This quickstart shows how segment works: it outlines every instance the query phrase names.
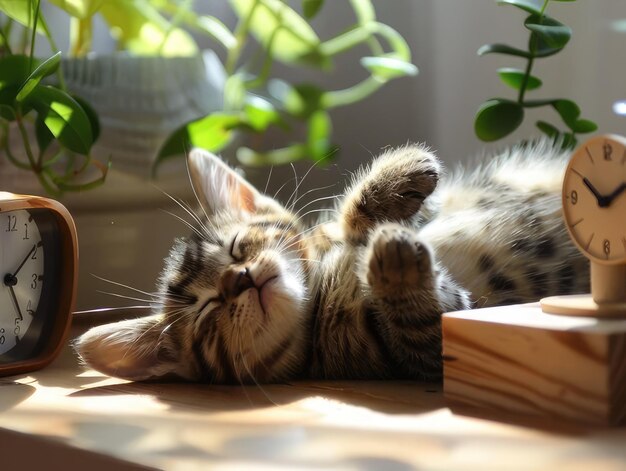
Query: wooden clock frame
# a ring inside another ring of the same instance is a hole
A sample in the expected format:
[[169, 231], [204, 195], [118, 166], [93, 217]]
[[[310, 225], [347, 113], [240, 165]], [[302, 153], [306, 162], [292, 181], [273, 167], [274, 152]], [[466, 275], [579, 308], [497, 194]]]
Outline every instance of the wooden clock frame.
[[5, 192], [0, 192], [0, 213], [14, 210], [47, 209], [55, 216], [59, 228], [61, 240], [61, 258], [64, 264], [60, 277], [60, 288], [56, 312], [49, 314], [54, 316], [55, 322], [45, 344], [37, 355], [29, 359], [4, 365], [0, 364], [0, 376], [6, 376], [30, 372], [45, 367], [53, 361], [61, 351], [69, 332], [76, 296], [78, 272], [78, 244], [75, 224], [69, 212], [61, 203], [47, 198], [27, 195], [21, 195]]

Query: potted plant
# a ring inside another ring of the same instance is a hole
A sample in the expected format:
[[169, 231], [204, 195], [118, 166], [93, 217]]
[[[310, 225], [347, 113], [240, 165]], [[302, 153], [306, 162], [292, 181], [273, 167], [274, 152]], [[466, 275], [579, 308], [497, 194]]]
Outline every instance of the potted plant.
[[[572, 32], [570, 27], [547, 15], [546, 11], [550, 0], [498, 0], [498, 4], [512, 5], [528, 14], [524, 22], [524, 27], [530, 32], [527, 47], [523, 49], [500, 43], [483, 45], [478, 51], [479, 56], [496, 53], [519, 58], [525, 62], [524, 69], [506, 67], [497, 70], [502, 82], [516, 91], [518, 96], [514, 99], [502, 98], [492, 98], [481, 104], [476, 114], [474, 125], [476, 135], [482, 140], [488, 142], [503, 138], [516, 130], [524, 120], [526, 110], [538, 108], [550, 107], [559, 115], [568, 130], [562, 131], [552, 124], [543, 120], [538, 120], [535, 125], [543, 133], [553, 139], [560, 141], [564, 147], [573, 148], [577, 142], [577, 134], [594, 132], [598, 126], [592, 121], [580, 118], [581, 111], [578, 105], [570, 99], [560, 98], [529, 100], [526, 93], [542, 87], [542, 81], [531, 73], [536, 60], [552, 56], [560, 52], [570, 40]], [[576, 0], [556, 0], [554, 1], [571, 2]]]
[[[99, 165], [102, 176], [88, 185], [100, 183], [107, 169], [101, 165], [111, 156], [115, 168], [129, 168], [142, 173], [154, 163], [160, 163], [192, 146], [221, 151], [241, 132], [262, 136], [269, 128], [282, 129], [289, 140], [297, 132], [301, 133], [289, 145], [279, 149], [241, 147], [236, 153], [240, 161], [250, 165], [281, 164], [308, 157], [321, 162], [333, 155], [329, 110], [361, 100], [394, 78], [417, 73], [407, 44], [394, 29], [377, 21], [370, 0], [351, 0], [357, 21], [337, 37], [321, 40], [308, 22], [323, 7], [324, 1], [301, 1], [303, 17], [282, 0], [229, 0], [239, 23], [232, 32], [216, 17], [195, 14], [189, 2], [158, 0], [86, 0], [75, 2], [49, 0], [71, 17], [69, 59], [63, 59], [60, 71], [56, 71], [60, 57], [55, 53], [44, 71], [49, 76], [56, 72], [56, 90], [72, 92], [73, 98], [91, 120], [91, 135], [80, 149], [69, 148], [65, 133], [58, 132], [57, 140], [64, 151], [81, 152], [91, 164]], [[313, 67], [327, 72], [337, 55], [360, 44], [368, 45], [371, 53], [360, 61], [370, 73], [369, 77], [348, 89], [329, 91], [310, 83], [290, 84], [272, 75], [273, 64], [282, 62], [294, 67]], [[25, 26], [31, 37], [29, 64], [35, 59], [32, 54], [37, 31], [46, 37], [53, 51], [57, 48], [41, 11], [39, 1], [16, 2], [0, 0], [0, 10], [6, 17], [2, 27], [3, 61], [18, 55], [26, 60], [25, 54], [11, 54], [10, 30], [15, 22]], [[96, 14], [103, 17], [123, 52], [105, 56], [90, 54], [93, 23]], [[223, 68], [212, 58], [212, 82], [207, 79], [206, 66], [193, 39], [184, 28], [209, 35], [217, 46], [224, 49], [226, 56]], [[53, 192], [87, 188], [85, 184], [73, 185], [61, 181], [59, 175], [47, 175], [48, 170], [27, 162], [22, 167], [29, 166], [40, 179], [48, 177], [46, 191]], [[254, 40], [260, 61], [242, 59], [242, 53]], [[90, 155], [97, 128], [103, 136]], [[24, 83], [25, 77], [15, 77], [14, 82]], [[50, 85], [37, 84], [37, 90]], [[100, 159], [88, 159], [93, 154]]]

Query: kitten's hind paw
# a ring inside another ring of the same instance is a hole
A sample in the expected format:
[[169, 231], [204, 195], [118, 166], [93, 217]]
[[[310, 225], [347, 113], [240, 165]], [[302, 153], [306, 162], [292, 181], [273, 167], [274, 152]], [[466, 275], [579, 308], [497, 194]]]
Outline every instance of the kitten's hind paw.
[[367, 282], [375, 294], [384, 296], [408, 289], [418, 289], [429, 288], [432, 284], [432, 257], [430, 248], [412, 231], [397, 224], [384, 224], [372, 236], [368, 249]]

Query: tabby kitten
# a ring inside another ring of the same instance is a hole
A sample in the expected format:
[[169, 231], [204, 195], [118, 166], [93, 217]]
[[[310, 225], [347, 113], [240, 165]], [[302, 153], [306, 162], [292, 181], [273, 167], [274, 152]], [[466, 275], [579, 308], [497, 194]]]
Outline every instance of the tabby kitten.
[[587, 291], [588, 265], [569, 242], [561, 221], [559, 190], [567, 156], [546, 142], [512, 149], [467, 173], [460, 172], [443, 179], [441, 164], [425, 146], [413, 145], [386, 151], [367, 168], [360, 171], [336, 207], [338, 217], [306, 228], [298, 216], [258, 191], [215, 156], [196, 149], [188, 157], [192, 185], [202, 206], [197, 228], [191, 236], [177, 241], [168, 256], [159, 286], [161, 304], [151, 316], [95, 327], [76, 340], [76, 349], [87, 365], [110, 375], [136, 380], [175, 375], [188, 380], [215, 383], [275, 382], [299, 377], [356, 379], [383, 378], [440, 379], [442, 372], [441, 339], [441, 313], [468, 308], [534, 301], [548, 294], [563, 294]]

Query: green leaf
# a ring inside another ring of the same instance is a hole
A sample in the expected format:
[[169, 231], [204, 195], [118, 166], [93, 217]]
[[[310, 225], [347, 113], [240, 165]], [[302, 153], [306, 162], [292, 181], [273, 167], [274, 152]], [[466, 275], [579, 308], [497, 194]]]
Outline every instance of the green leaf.
[[[520, 90], [525, 76], [525, 71], [513, 68], [501, 68], [497, 71], [502, 82], [516, 90]], [[542, 84], [542, 81], [537, 77], [530, 75], [526, 86], [526, 90], [531, 90], [539, 88]]]
[[74, 100], [79, 104], [87, 116], [90, 122], [93, 137], [93, 141], [96, 142], [100, 134], [100, 125], [98, 116], [96, 112], [88, 102], [81, 97], [75, 95], [71, 95]]
[[10, 86], [21, 86], [29, 75], [30, 73], [30, 60], [28, 56], [22, 55], [10, 55], [0, 59], [0, 90]]
[[93, 136], [89, 119], [82, 107], [68, 94], [54, 87], [38, 85], [30, 94], [24, 103], [33, 107], [41, 117], [49, 130], [62, 145], [70, 150], [84, 155], [88, 154], [93, 142]]
[[594, 132], [598, 129], [598, 125], [593, 121], [584, 119], [579, 119], [581, 120], [577, 120], [572, 130], [575, 133], [587, 133]]
[[272, 54], [277, 60], [287, 63], [313, 63], [320, 64], [322, 60], [318, 48], [320, 44], [320, 40], [307, 21], [281, 0], [229, 0], [239, 18], [247, 18], [256, 4], [250, 23], [250, 31], [266, 49], [271, 45]]
[[497, 140], [502, 138], [509, 134], [519, 127], [523, 119], [524, 113], [522, 106], [515, 102], [503, 99], [492, 99], [483, 103], [477, 112], [474, 125], [476, 134], [481, 140], [489, 142]]
[[56, 72], [59, 66], [61, 59], [61, 53], [60, 51], [55, 54], [44, 61], [31, 73], [23, 84], [17, 94], [16, 99], [18, 102], [22, 102], [28, 96], [44, 77], [48, 76]]
[[260, 132], [266, 130], [270, 125], [280, 121], [280, 115], [270, 102], [258, 96], [250, 96], [246, 99], [246, 103], [244, 106], [244, 113], [246, 124], [250, 125], [255, 131]]
[[324, 4], [324, 0], [303, 0], [303, 11], [305, 18], [309, 19], [309, 20], [316, 16]]
[[565, 46], [571, 38], [572, 32], [571, 28], [548, 16], [540, 17], [535, 15], [531, 15], [524, 22], [525, 27], [534, 33], [540, 40], [538, 47], [539, 51], [545, 51], [554, 49], [559, 50]]
[[67, 12], [71, 17], [75, 17], [83, 20], [92, 17], [100, 8], [105, 2], [105, 0], [48, 0], [53, 4]]
[[[24, 26], [31, 27], [34, 20], [34, 15], [31, 6], [31, 1], [27, 0], [0, 0], [0, 11], [12, 19]], [[44, 28], [43, 21], [38, 18], [37, 25], [37, 32], [43, 35]]]
[[43, 154], [50, 144], [54, 139], [54, 136], [48, 128], [42, 116], [38, 116], [35, 122], [35, 135], [38, 145], [40, 154]]
[[558, 137], [560, 133], [558, 129], [554, 126], [549, 123], [540, 120], [536, 122], [536, 126], [545, 134], [550, 137], [554, 138]]
[[543, 4], [543, 0], [498, 0], [498, 4], [506, 4], [514, 6], [530, 13], [539, 15], [541, 12]]
[[418, 71], [417, 67], [411, 63], [392, 57], [363, 57], [360, 61], [363, 66], [371, 72], [374, 76], [382, 81], [387, 81], [398, 77], [407, 76], [413, 76], [417, 75]]
[[235, 114], [219, 113], [215, 113], [187, 124], [173, 133], [166, 141], [159, 152], [153, 170], [156, 171], [156, 166], [164, 160], [171, 157], [181, 155], [193, 147], [199, 147], [213, 152], [217, 152], [224, 148], [229, 143], [233, 136], [233, 130], [238, 126], [242, 124], [239, 116]]
[[478, 56], [482, 56], [486, 54], [495, 53], [515, 56], [527, 58], [531, 58], [531, 54], [527, 51], [526, 51], [509, 46], [505, 44], [499, 44], [487, 44], [480, 47], [477, 52]]
[[554, 101], [552, 105], [568, 127], [573, 130], [576, 124], [577, 120], [580, 115], [580, 109], [578, 105], [574, 102], [570, 100], [560, 99]]
[[178, 28], [172, 28], [168, 20], [162, 16], [148, 0], [108, 0], [101, 5], [99, 12], [109, 26], [111, 34], [119, 43], [120, 48], [125, 49], [134, 54], [140, 55], [191, 56], [197, 54], [198, 49], [192, 37], [184, 31]]
[[4, 104], [0, 104], [0, 118], [5, 120], [8, 121], [14, 121], [16, 117], [15, 112], [13, 108], [9, 106]]
[[230, 30], [218, 19], [214, 17], [206, 15], [198, 17], [194, 24], [198, 29], [214, 38], [222, 44], [227, 50], [237, 45], [237, 40]]

